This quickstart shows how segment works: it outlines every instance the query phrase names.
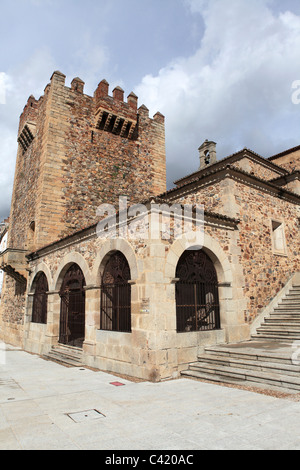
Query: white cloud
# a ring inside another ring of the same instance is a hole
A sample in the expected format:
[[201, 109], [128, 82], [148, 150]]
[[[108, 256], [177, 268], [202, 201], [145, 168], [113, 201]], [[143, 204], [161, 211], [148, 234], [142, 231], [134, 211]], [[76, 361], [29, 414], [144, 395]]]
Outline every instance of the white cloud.
[[[152, 115], [158, 110], [166, 115], [166, 131], [170, 178], [179, 177], [198, 168], [197, 149], [206, 138], [218, 142], [219, 157], [223, 157], [245, 146], [267, 156], [275, 153], [279, 145], [297, 145], [299, 121], [297, 114], [300, 110], [292, 104], [292, 83], [300, 77], [299, 61], [300, 39], [300, 17], [290, 12], [276, 14], [270, 7], [272, 2], [264, 0], [253, 0], [249, 3], [242, 0], [187, 0], [192, 12], [201, 12], [205, 23], [205, 33], [196, 53], [186, 58], [178, 58], [161, 70], [157, 76], [147, 75], [135, 90], [140, 99], [149, 107]], [[173, 163], [178, 168], [172, 170]]]
[[8, 76], [4, 72], [0, 72], [0, 105], [4, 105], [6, 102], [6, 96], [8, 84]]
[[68, 67], [69, 74], [73, 74], [73, 78], [78, 75], [87, 85], [85, 92], [92, 95], [95, 92], [90, 87], [96, 84], [100, 81], [99, 76], [107, 68], [109, 61], [109, 52], [107, 48], [94, 42], [89, 32], [82, 35], [80, 42], [80, 47], [73, 52], [71, 66]]
[[12, 190], [17, 149], [17, 137], [19, 118], [27, 101], [28, 97], [32, 94], [39, 98], [49, 80], [52, 73], [55, 69], [55, 64], [50, 53], [47, 49], [43, 48], [35, 51], [25, 62], [9, 72], [0, 74], [0, 84], [5, 83], [5, 104], [0, 105], [0, 186], [1, 190], [0, 207], [0, 221], [9, 215]]

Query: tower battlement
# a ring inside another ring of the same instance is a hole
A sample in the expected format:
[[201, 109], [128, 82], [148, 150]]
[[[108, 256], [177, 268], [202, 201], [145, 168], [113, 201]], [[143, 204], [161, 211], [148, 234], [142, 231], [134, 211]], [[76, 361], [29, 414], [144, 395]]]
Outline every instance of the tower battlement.
[[165, 131], [163, 114], [157, 112], [151, 120], [147, 107], [143, 105], [138, 108], [138, 98], [132, 91], [124, 101], [124, 90], [118, 86], [112, 90], [112, 96], [109, 95], [109, 84], [105, 79], [100, 82], [93, 97], [84, 93], [85, 82], [77, 76], [72, 80], [70, 86], [66, 86], [66, 77], [61, 71], [54, 71], [44, 91], [44, 95], [37, 101], [34, 96], [30, 96], [21, 115], [18, 137], [19, 148], [18, 150], [11, 218], [14, 230], [10, 238], [11, 247], [33, 250], [95, 223], [97, 207], [103, 203], [116, 203], [120, 195], [126, 195], [133, 204], [166, 191]]
[[39, 100], [36, 100], [34, 96], [32, 94], [28, 99], [26, 105], [25, 105], [21, 115], [20, 114], [19, 126], [19, 130], [18, 135], [21, 132], [24, 126], [27, 122], [36, 124], [39, 106]]

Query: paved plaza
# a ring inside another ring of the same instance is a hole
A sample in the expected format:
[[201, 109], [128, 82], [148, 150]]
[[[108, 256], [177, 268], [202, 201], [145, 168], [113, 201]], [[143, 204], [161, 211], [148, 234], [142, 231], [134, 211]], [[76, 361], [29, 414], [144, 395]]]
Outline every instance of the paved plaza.
[[264, 394], [187, 379], [181, 379], [161, 383], [135, 382], [106, 373], [85, 368], [68, 368], [5, 344], [0, 353], [0, 450], [7, 450], [192, 450], [284, 449], [289, 450], [300, 449], [300, 402], [297, 395], [280, 398]]

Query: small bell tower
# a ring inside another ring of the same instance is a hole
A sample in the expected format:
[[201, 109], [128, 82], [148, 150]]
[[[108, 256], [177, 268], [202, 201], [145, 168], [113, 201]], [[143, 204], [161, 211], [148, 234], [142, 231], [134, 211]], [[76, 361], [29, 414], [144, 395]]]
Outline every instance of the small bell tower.
[[216, 163], [217, 159], [216, 152], [216, 144], [215, 142], [206, 140], [199, 148], [200, 160], [200, 166], [199, 170], [201, 170], [214, 163]]

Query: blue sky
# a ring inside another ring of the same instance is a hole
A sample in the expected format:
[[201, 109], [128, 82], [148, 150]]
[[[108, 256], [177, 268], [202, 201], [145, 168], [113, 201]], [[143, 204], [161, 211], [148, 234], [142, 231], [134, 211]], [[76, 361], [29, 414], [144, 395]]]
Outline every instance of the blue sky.
[[[67, 86], [76, 75], [86, 81], [85, 92], [92, 95], [100, 80], [104, 78], [110, 83], [110, 89], [119, 84], [125, 91], [125, 95], [133, 91], [139, 96], [139, 105], [145, 104], [153, 115], [158, 110], [166, 116], [166, 138], [168, 186], [176, 179], [197, 170], [199, 165], [198, 148], [206, 138], [217, 142], [218, 157], [222, 158], [246, 146], [266, 157], [300, 144], [300, 106], [292, 102], [292, 83], [300, 78], [300, 1], [294, 0], [142, 0], [0, 0], [0, 103], [0, 150], [0, 184], [1, 188], [0, 219], [8, 215], [12, 189], [16, 151], [18, 119], [29, 95], [34, 94], [38, 99], [55, 69], [67, 75]], [[1, 97], [5, 90], [5, 102]]]

